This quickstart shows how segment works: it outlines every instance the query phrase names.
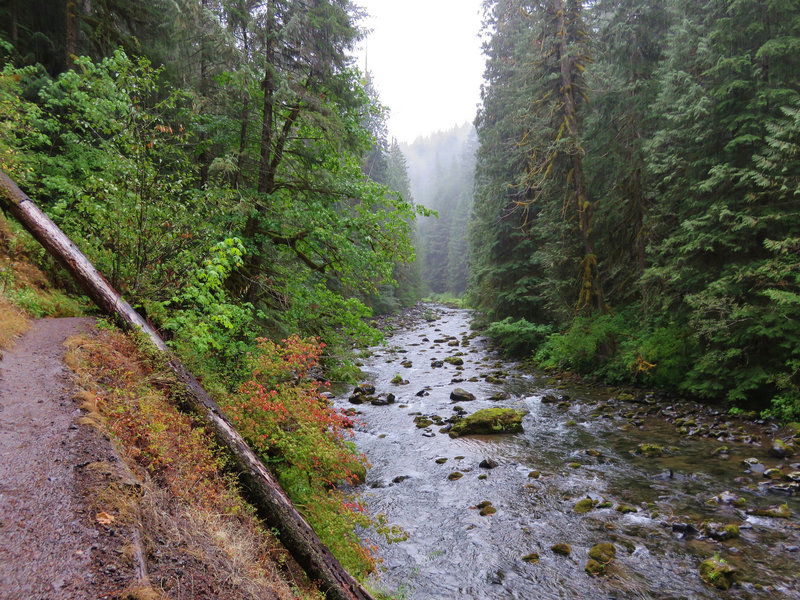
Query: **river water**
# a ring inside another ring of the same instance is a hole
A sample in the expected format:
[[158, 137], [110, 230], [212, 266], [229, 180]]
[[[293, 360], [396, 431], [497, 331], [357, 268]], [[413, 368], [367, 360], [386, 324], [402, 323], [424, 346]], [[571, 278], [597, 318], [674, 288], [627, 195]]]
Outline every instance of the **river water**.
[[[638, 396], [635, 402], [613, 399], [613, 390], [565, 385], [546, 376], [527, 373], [497, 356], [486, 341], [470, 331], [470, 312], [431, 305], [396, 319], [385, 346], [373, 349], [362, 369], [380, 397], [392, 392], [397, 398], [391, 405], [351, 404], [346, 392], [334, 398], [337, 406], [356, 410], [355, 442], [373, 465], [358, 492], [369, 510], [405, 530], [409, 538], [391, 543], [372, 531], [364, 536], [378, 546], [383, 562], [374, 586], [408, 599], [737, 598], [800, 598], [800, 503], [789, 475], [797, 476], [799, 456], [779, 460], [768, 453], [772, 438], [785, 432], [731, 419], [725, 414], [687, 402]], [[471, 413], [490, 406], [524, 409], [524, 433], [452, 438], [441, 430], [458, 409]], [[726, 592], [707, 585], [697, 575], [700, 562], [716, 554], [738, 570], [739, 583]], [[590, 548], [600, 542], [612, 542], [618, 552], [602, 576], [589, 576], [584, 569]], [[793, 511], [790, 519], [749, 515], [746, 510], [785, 504]], [[713, 540], [704, 524], [718, 531], [730, 523], [739, 526], [739, 536], [722, 541]], [[476, 395], [476, 400], [454, 402], [449, 395], [458, 386]], [[666, 447], [664, 456], [642, 456], [641, 443]], [[583, 515], [574, 511], [575, 503], [589, 496], [597, 506]], [[764, 477], [763, 470], [778, 466], [786, 476], [777, 480]], [[478, 504], [489, 501], [497, 512], [481, 517]], [[566, 557], [550, 549], [556, 544], [568, 544], [572, 552]], [[443, 423], [418, 428], [415, 418], [421, 416]], [[434, 363], [459, 354], [464, 366]], [[480, 467], [482, 460], [498, 464], [493, 468]], [[744, 508], [729, 503], [744, 497]], [[535, 552], [539, 562], [522, 560]], [[398, 375], [409, 383], [390, 383]], [[758, 459], [751, 467], [743, 459]], [[454, 471], [464, 476], [451, 480]]]

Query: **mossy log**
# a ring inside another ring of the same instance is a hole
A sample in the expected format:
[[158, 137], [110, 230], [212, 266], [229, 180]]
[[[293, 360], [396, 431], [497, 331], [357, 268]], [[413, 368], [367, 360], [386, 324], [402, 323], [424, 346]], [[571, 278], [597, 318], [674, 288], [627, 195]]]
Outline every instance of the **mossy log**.
[[207, 423], [234, 460], [246, 490], [261, 516], [269, 526], [277, 529], [282, 544], [312, 580], [317, 581], [327, 597], [333, 600], [372, 600], [372, 596], [349, 574], [321, 541], [268, 470], [193, 375], [169, 350], [161, 336], [125, 301], [60, 228], [0, 169], [0, 202], [53, 257], [63, 266], [103, 312], [119, 319], [122, 325], [132, 330], [141, 330], [158, 350], [169, 356], [169, 365], [185, 388], [187, 402]]

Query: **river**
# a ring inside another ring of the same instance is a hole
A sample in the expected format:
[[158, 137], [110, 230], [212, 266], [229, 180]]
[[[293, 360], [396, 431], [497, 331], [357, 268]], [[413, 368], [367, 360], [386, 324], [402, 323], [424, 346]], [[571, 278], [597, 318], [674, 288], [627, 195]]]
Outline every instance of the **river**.
[[[397, 398], [391, 405], [351, 404], [348, 391], [335, 397], [336, 406], [356, 411], [355, 443], [373, 465], [358, 492], [369, 509], [406, 531], [408, 539], [391, 543], [371, 531], [364, 535], [384, 559], [375, 586], [407, 599], [751, 598], [800, 598], [800, 502], [797, 498], [800, 456], [779, 460], [768, 453], [773, 438], [787, 433], [772, 426], [745, 422], [692, 402], [639, 395], [633, 398], [594, 386], [567, 385], [546, 375], [532, 374], [500, 358], [483, 338], [470, 331], [470, 311], [427, 305], [396, 319], [385, 346], [373, 349], [361, 368], [383, 402], [389, 392]], [[452, 438], [443, 430], [452, 416], [491, 407], [524, 409], [523, 433]], [[737, 583], [726, 592], [703, 582], [697, 572], [701, 561], [717, 555], [736, 570]], [[612, 542], [617, 554], [599, 577], [585, 571], [590, 548], [601, 542]], [[748, 510], [784, 505], [792, 511], [789, 519], [750, 515]], [[454, 402], [449, 395], [458, 386], [476, 395], [476, 400]], [[489, 501], [496, 512], [481, 517], [479, 507]], [[574, 505], [588, 497], [588, 512], [578, 513]], [[439, 362], [450, 356], [463, 359], [463, 366]], [[569, 556], [553, 551], [555, 544], [569, 545]], [[419, 416], [435, 422], [418, 428]]]

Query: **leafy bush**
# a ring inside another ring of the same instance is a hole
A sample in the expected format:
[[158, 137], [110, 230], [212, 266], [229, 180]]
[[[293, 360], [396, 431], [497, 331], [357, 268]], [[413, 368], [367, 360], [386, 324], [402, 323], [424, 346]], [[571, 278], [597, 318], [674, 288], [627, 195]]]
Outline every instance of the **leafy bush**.
[[518, 320], [509, 317], [502, 321], [491, 323], [486, 331], [487, 336], [503, 348], [508, 355], [519, 356], [525, 356], [535, 352], [552, 332], [552, 326], [531, 323], [523, 318]]
[[374, 570], [375, 564], [369, 550], [362, 546], [355, 532], [356, 526], [368, 526], [372, 523], [359, 504], [352, 502], [338, 487], [344, 483], [353, 483], [366, 477], [366, 460], [349, 440], [351, 422], [348, 417], [332, 408], [322, 392], [323, 385], [315, 379], [324, 345], [316, 340], [291, 336], [279, 344], [263, 338], [258, 341], [258, 351], [251, 359], [252, 378], [242, 386], [240, 394], [225, 403], [239, 430], [266, 464], [270, 465], [293, 502], [301, 511], [321, 538], [348, 570], [361, 577]]

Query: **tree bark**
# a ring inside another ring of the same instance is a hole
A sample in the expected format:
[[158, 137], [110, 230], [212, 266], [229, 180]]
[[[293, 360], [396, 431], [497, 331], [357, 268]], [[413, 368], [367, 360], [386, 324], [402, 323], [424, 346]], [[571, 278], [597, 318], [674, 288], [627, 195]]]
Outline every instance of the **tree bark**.
[[343, 568], [291, 502], [278, 483], [196, 379], [180, 361], [171, 354], [162, 338], [113, 288], [74, 244], [16, 185], [4, 172], [0, 170], [0, 202], [45, 248], [52, 256], [62, 264], [89, 296], [105, 313], [118, 317], [126, 327], [132, 330], [140, 329], [159, 350], [170, 356], [169, 365], [185, 387], [188, 402], [194, 410], [202, 416], [234, 459], [247, 490], [260, 515], [269, 526], [277, 529], [281, 542], [312, 580], [319, 582], [327, 598], [334, 600], [373, 600], [370, 594]]

